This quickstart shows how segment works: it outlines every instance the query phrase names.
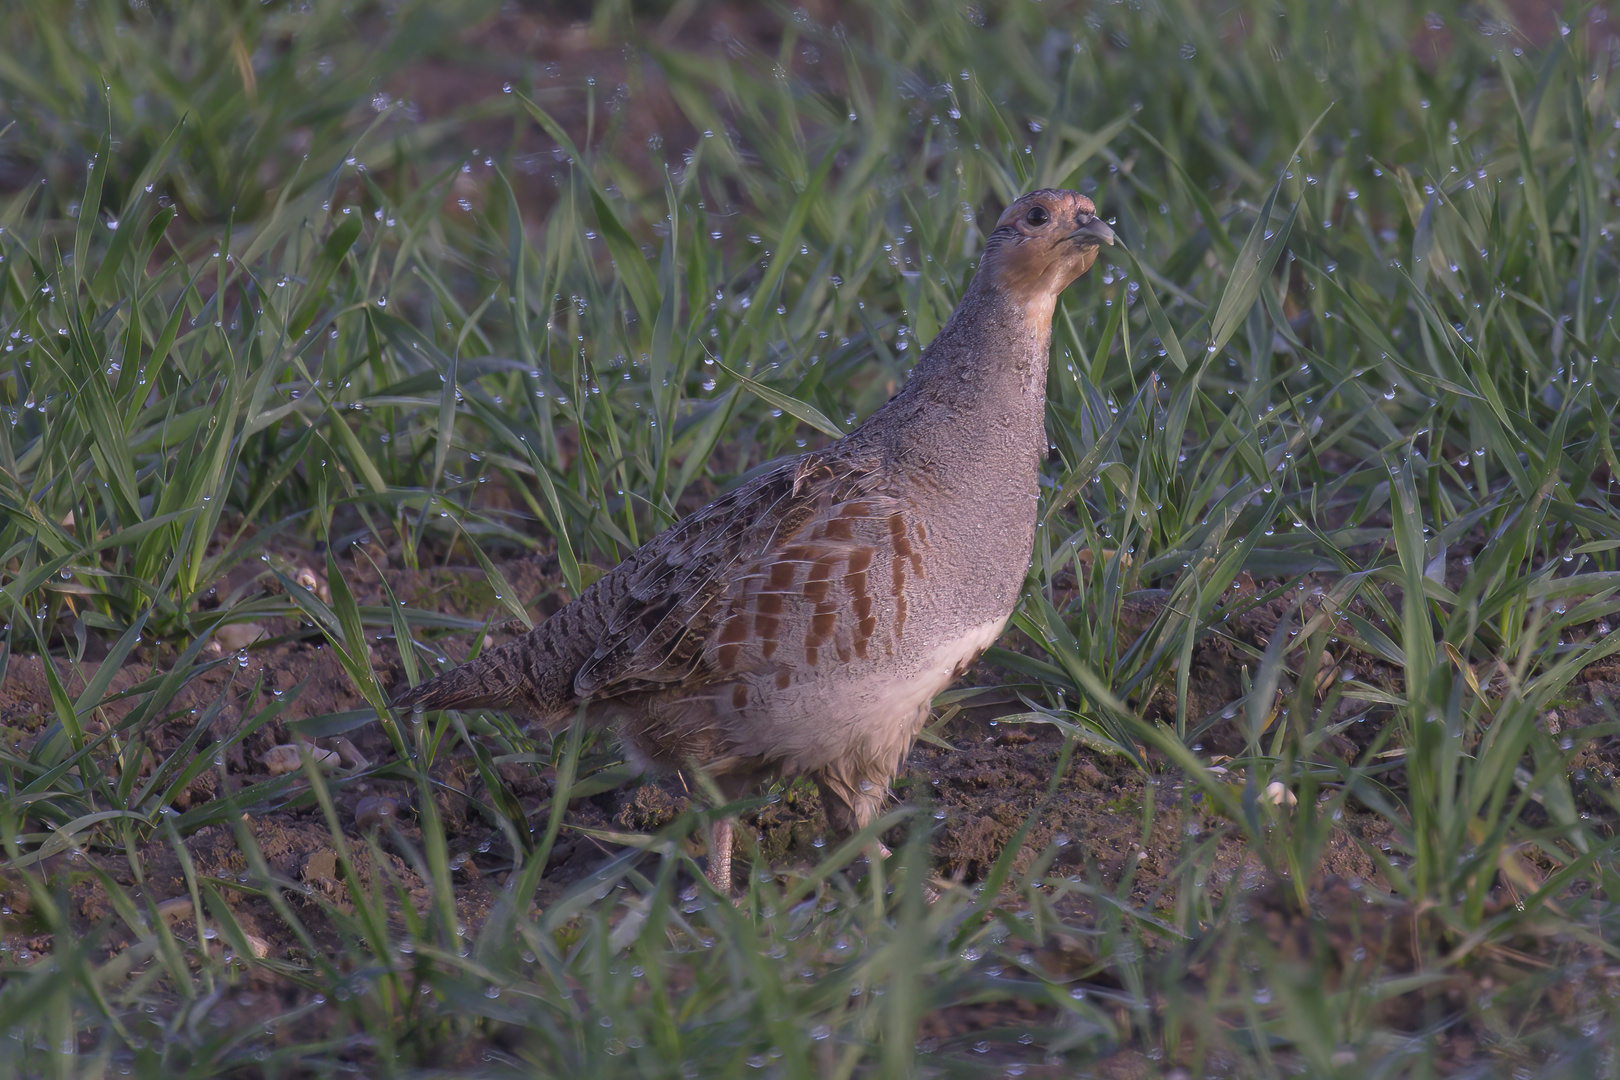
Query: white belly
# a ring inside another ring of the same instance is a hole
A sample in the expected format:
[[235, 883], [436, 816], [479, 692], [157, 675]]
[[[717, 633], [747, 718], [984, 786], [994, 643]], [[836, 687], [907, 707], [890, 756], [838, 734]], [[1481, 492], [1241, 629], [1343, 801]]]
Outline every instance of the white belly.
[[771, 737], [759, 740], [761, 749], [771, 742], [778, 751], [786, 750], [784, 764], [789, 772], [813, 770], [832, 762], [855, 756], [877, 761], [898, 761], [925, 722], [929, 703], [998, 638], [1007, 620], [1003, 616], [974, 627], [931, 651], [926, 660], [907, 674], [873, 674], [833, 688], [827, 696], [817, 695], [801, 700], [799, 708], [786, 709], [773, 720]]
[[[879, 717], [904, 718], [908, 723], [999, 637], [1006, 622], [1004, 617], [972, 628], [957, 638], [938, 647], [919, 671], [908, 679], [885, 682], [876, 679], [870, 680], [876, 690], [867, 722], [877, 726], [883, 722]], [[907, 738], [916, 734], [912, 729]]]

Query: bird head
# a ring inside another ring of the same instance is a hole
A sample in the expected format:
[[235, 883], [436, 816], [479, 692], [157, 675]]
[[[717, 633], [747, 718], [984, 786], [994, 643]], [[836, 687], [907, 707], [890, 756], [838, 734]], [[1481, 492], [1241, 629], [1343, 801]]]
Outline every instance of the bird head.
[[1085, 196], [1069, 190], [1042, 189], [1018, 198], [1004, 211], [987, 240], [979, 273], [1033, 315], [1049, 319], [1058, 293], [1092, 266], [1101, 245], [1115, 243], [1114, 231], [1097, 216], [1094, 204]]

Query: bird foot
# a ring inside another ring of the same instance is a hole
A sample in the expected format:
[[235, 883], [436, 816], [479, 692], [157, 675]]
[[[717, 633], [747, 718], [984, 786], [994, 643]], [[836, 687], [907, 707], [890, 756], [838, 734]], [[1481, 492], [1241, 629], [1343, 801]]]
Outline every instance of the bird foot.
[[728, 898], [732, 896], [732, 857], [733, 823], [730, 818], [723, 818], [711, 823], [709, 830], [706, 877], [717, 892]]

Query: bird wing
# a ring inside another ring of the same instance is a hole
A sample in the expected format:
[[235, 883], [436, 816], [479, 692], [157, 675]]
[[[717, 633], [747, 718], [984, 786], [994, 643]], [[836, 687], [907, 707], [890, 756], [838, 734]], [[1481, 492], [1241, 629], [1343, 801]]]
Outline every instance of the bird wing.
[[804, 558], [802, 538], [819, 532], [870, 485], [876, 468], [810, 453], [786, 463], [721, 498], [652, 540], [619, 568], [620, 581], [600, 583], [613, 590], [605, 599], [610, 610], [596, 648], [577, 672], [573, 686], [580, 697], [608, 697], [705, 681], [705, 644], [736, 605], [736, 600], [775, 560]]

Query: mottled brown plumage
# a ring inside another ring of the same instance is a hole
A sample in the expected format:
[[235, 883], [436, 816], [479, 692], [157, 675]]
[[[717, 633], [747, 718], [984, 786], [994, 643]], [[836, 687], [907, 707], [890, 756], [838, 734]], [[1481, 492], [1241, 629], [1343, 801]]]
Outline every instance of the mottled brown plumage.
[[[1034, 535], [1037, 472], [1045, 452], [1044, 393], [1053, 306], [1058, 292], [1092, 265], [1098, 246], [1114, 239], [1088, 199], [1071, 191], [1038, 191], [1013, 203], [988, 238], [980, 267], [950, 320], [925, 350], [906, 387], [860, 427], [831, 446], [782, 463], [655, 536], [531, 633], [401, 694], [398, 705], [431, 709], [485, 707], [506, 710], [554, 727], [579, 714], [615, 729], [633, 760], [650, 767], [703, 768], [731, 791], [773, 775], [808, 774], [819, 784], [833, 827], [848, 832], [872, 820], [927, 714], [930, 700], [995, 640], [1019, 596]], [[720, 829], [709, 868], [718, 886], [729, 888], [729, 828]]]

